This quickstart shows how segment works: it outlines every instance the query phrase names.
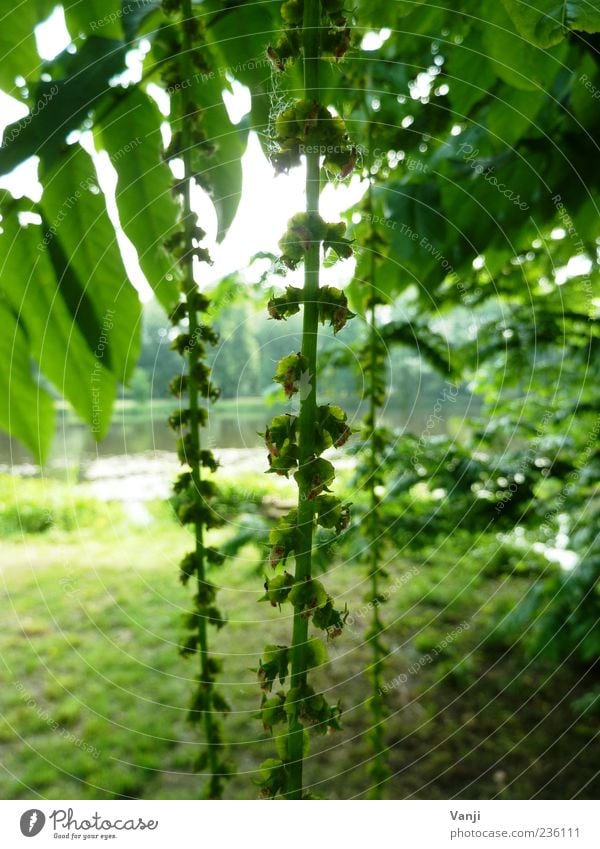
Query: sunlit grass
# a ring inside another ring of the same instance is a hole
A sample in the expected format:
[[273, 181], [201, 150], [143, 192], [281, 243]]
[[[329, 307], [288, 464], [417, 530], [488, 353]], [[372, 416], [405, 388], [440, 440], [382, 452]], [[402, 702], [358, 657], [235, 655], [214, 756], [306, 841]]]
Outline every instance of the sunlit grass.
[[[85, 502], [70, 530], [57, 524], [38, 533], [4, 535], [0, 548], [3, 605], [0, 638], [2, 688], [0, 692], [2, 762], [0, 792], [3, 798], [120, 798], [195, 798], [203, 782], [193, 771], [197, 734], [185, 719], [196, 663], [179, 657], [178, 644], [191, 592], [179, 584], [177, 562], [190, 545], [189, 535], [175, 523], [168, 505], [149, 504], [150, 525], [133, 527], [118, 505]], [[526, 578], [503, 579], [480, 571], [480, 564], [469, 559], [454, 569], [456, 552], [442, 550], [432, 562], [416, 564], [395, 559], [388, 566], [393, 577], [417, 567], [385, 607], [390, 680], [437, 648], [464, 620], [471, 626], [391, 692], [387, 734], [395, 776], [386, 793], [390, 796], [489, 798], [498, 792], [503, 797], [528, 798], [549, 780], [548, 796], [570, 796], [592, 776], [596, 766], [588, 744], [595, 733], [592, 718], [578, 717], [572, 701], [588, 685], [583, 671], [530, 664], [489, 636], [527, 586]], [[230, 786], [233, 798], [255, 797], [252, 775], [260, 761], [272, 754], [273, 745], [254, 716], [260, 699], [253, 670], [266, 642], [284, 642], [289, 629], [288, 613], [257, 602], [262, 592], [260, 549], [249, 545], [211, 577], [220, 585], [219, 599], [230, 622], [211, 641], [224, 658], [223, 689], [234, 710], [224, 723], [239, 773]], [[343, 637], [329, 646], [330, 661], [316, 676], [316, 683], [344, 706], [343, 731], [314, 741], [307, 763], [307, 778], [322, 796], [344, 798], [365, 792], [368, 782], [362, 760], [370, 756], [365, 733], [369, 648], [364, 639], [369, 617], [358, 617]], [[354, 612], [363, 604], [364, 570], [356, 563], [333, 562], [327, 583]], [[21, 491], [21, 503], [45, 502], [44, 481], [30, 482]], [[553, 763], [567, 763], [578, 746], [583, 755], [555, 781]], [[574, 687], [560, 712], [551, 708]], [[551, 746], [552, 760], [538, 757]], [[240, 486], [251, 488], [251, 475]], [[265, 490], [257, 490], [256, 506]]]

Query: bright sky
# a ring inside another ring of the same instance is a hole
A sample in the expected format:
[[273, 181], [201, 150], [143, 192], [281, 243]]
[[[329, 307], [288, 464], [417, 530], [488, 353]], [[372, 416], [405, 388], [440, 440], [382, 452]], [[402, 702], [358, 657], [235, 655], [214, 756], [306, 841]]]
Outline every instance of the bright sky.
[[[201, 264], [199, 273], [206, 284], [215, 282], [233, 271], [244, 269], [253, 255], [261, 250], [278, 254], [277, 242], [283, 234], [287, 220], [303, 208], [304, 186], [304, 168], [296, 168], [288, 175], [275, 176], [272, 167], [265, 158], [255, 134], [250, 134], [247, 151], [243, 159], [243, 193], [237, 216], [224, 242], [217, 246], [215, 242], [217, 227], [216, 215], [208, 197], [198, 188], [194, 207], [199, 216], [199, 222], [208, 234], [208, 242], [214, 262], [212, 268]], [[43, 59], [49, 60], [68, 47], [70, 40], [60, 6], [36, 31], [38, 50]], [[322, 214], [326, 220], [338, 221], [340, 212], [355, 203], [365, 190], [356, 177], [348, 185], [326, 186], [322, 196]], [[8, 189], [17, 196], [25, 194], [36, 200], [41, 196], [41, 187], [37, 180], [38, 159], [34, 157], [7, 176], [0, 178], [0, 188]], [[145, 300], [150, 296], [149, 288], [139, 268], [135, 251], [121, 231], [118, 238], [129, 276]], [[109, 213], [116, 222], [116, 206], [114, 202], [115, 173], [106, 157], [96, 157], [99, 180], [108, 200]], [[26, 105], [0, 91], [0, 130], [27, 113]], [[243, 86], [234, 83], [234, 95], [226, 93], [226, 105], [233, 120], [238, 121], [249, 108], [249, 94]], [[351, 279], [355, 261], [348, 260], [324, 271], [324, 282], [333, 285], [343, 285]], [[132, 81], [139, 79], [142, 53], [131, 55], [125, 78]], [[149, 92], [166, 115], [169, 98], [156, 86], [151, 86]], [[288, 274], [290, 284], [300, 279], [301, 271]], [[86, 149], [91, 150], [91, 138], [81, 138]]]

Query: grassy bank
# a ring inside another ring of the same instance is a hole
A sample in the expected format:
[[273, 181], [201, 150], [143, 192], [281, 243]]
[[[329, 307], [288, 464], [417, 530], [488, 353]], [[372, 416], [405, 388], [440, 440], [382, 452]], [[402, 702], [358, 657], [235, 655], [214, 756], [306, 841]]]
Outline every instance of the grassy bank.
[[[163, 505], [153, 505], [150, 526], [132, 527], [116, 505], [81, 512], [75, 529], [55, 525], [42, 532], [6, 535], [0, 544], [3, 605], [0, 652], [2, 658], [0, 795], [5, 798], [195, 798], [201, 783], [192, 770], [196, 745], [184, 713], [196, 667], [178, 656], [181, 618], [187, 607], [190, 593], [178, 584], [176, 563], [190, 542]], [[499, 639], [497, 626], [527, 587], [526, 579], [481, 575], [475, 563], [455, 569], [442, 552], [434, 566], [393, 560], [389, 567], [393, 575], [409, 575], [387, 603], [390, 690], [387, 735], [394, 774], [385, 794], [393, 798], [469, 798], [594, 797], [597, 760], [592, 750], [597, 723], [577, 701], [592, 685], [591, 670], [529, 662]], [[259, 697], [253, 669], [265, 642], [282, 642], [289, 629], [286, 614], [256, 602], [263, 589], [256, 548], [249, 547], [214, 576], [230, 623], [213, 638], [225, 661], [224, 689], [234, 710], [225, 723], [239, 771], [229, 788], [233, 798], [255, 797], [251, 775], [263, 758], [270, 756], [274, 747], [254, 717]], [[306, 772], [317, 794], [341, 799], [365, 793], [367, 786], [363, 762], [369, 757], [365, 736], [367, 685], [364, 674], [371, 655], [364, 641], [367, 619], [358, 613], [345, 635], [330, 647], [330, 663], [320, 670], [320, 682], [332, 701], [343, 700], [344, 730], [314, 743]], [[334, 564], [327, 581], [355, 613], [361, 605], [362, 573], [350, 564]]]

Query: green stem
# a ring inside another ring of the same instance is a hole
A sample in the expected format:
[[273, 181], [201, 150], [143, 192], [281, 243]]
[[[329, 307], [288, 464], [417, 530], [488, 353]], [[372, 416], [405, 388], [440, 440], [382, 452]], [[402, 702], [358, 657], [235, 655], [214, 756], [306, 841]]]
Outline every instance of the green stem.
[[[193, 141], [189, 110], [183, 105], [181, 134], [182, 138], [184, 173], [184, 190], [183, 194], [185, 233], [185, 272], [184, 293], [188, 302], [189, 333], [193, 342], [198, 339], [199, 324], [197, 314], [189, 300], [196, 290], [193, 271], [193, 237], [194, 225], [191, 202], [192, 178], [192, 153]], [[194, 458], [191, 468], [196, 500], [202, 504], [201, 487], [201, 469], [199, 459], [201, 446], [199, 412], [199, 390], [194, 371], [200, 356], [200, 345], [191, 344], [188, 355], [188, 382], [190, 413], [190, 434]], [[207, 702], [203, 717], [210, 771], [214, 776], [219, 766], [215, 744], [211, 702], [212, 678], [209, 666], [207, 624], [205, 616], [198, 616], [198, 639], [200, 663], [200, 686], [206, 688]], [[192, 52], [194, 47], [190, 29], [186, 24], [193, 16], [191, 0], [182, 0], [182, 66], [185, 79], [191, 79], [193, 75]], [[202, 523], [195, 524], [195, 543], [197, 570], [197, 580], [199, 591], [203, 589], [205, 582], [204, 532]]]
[[[375, 491], [375, 487], [378, 465], [378, 458], [375, 435], [377, 408], [376, 370], [378, 366], [377, 355], [377, 334], [375, 296], [375, 284], [376, 266], [375, 257], [372, 250], [370, 262], [370, 283], [371, 305], [369, 317], [370, 349], [369, 421], [370, 433], [370, 491], [371, 527], [376, 530], [375, 518], [379, 504], [379, 500]], [[373, 643], [372, 688], [373, 692], [372, 703], [372, 718], [373, 724], [371, 736], [376, 761], [381, 757], [382, 739], [380, 693], [381, 683], [381, 663], [379, 638], [381, 633], [381, 623], [377, 604], [378, 592], [379, 549], [376, 539], [371, 539], [369, 565], [371, 588], [373, 603]], [[375, 799], [381, 798], [380, 784], [377, 780], [370, 792], [370, 798]], [[371, 183], [369, 189], [369, 202], [371, 198]]]
[[[378, 541], [379, 527], [376, 517], [380, 502], [375, 490], [378, 473], [379, 461], [376, 435], [378, 396], [379, 392], [377, 371], [379, 367], [376, 309], [376, 256], [372, 245], [370, 254], [369, 283], [370, 306], [369, 315], [369, 360], [370, 364], [368, 430], [369, 428], [369, 484], [371, 520], [368, 526], [372, 529], [369, 554], [369, 570], [371, 597], [373, 604], [372, 635], [372, 651], [371, 684], [372, 688], [371, 709], [372, 728], [370, 734], [370, 738], [374, 753], [374, 767], [372, 771], [374, 782], [369, 794], [371, 799], [381, 799], [381, 781], [385, 771], [385, 765], [381, 763], [384, 746], [383, 735], [383, 714], [381, 696], [383, 657], [382, 659], [380, 637], [383, 629], [378, 606], [380, 545]], [[369, 173], [368, 204], [371, 222], [373, 220], [373, 179]], [[373, 150], [372, 125], [370, 121], [368, 129], [368, 140], [369, 150]]]
[[[298, 426], [299, 465], [300, 469], [314, 457], [314, 425], [317, 413], [317, 380], [318, 298], [320, 263], [320, 241], [309, 246], [305, 259], [303, 306], [302, 352], [308, 363], [309, 391], [301, 401]], [[320, 0], [305, 0], [303, 27], [304, 31], [304, 85], [306, 98], [318, 102], [319, 96], [320, 32], [321, 11]], [[308, 498], [309, 485], [299, 485], [297, 545], [295, 563], [295, 581], [302, 581], [311, 577], [314, 515], [314, 505]], [[288, 728], [287, 798], [301, 799], [303, 794], [303, 728], [296, 714], [291, 714]], [[291, 653], [291, 688], [305, 687], [307, 676], [306, 649], [308, 634], [308, 618], [302, 614], [302, 609], [297, 607], [294, 611]], [[318, 152], [306, 154], [306, 210], [309, 215], [319, 215], [320, 181], [320, 158]]]

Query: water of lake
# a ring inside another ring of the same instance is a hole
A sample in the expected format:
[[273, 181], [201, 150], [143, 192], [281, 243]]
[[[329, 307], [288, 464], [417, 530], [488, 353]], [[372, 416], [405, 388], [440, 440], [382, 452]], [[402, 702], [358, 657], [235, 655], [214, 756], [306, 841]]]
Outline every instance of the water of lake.
[[[87, 483], [98, 498], [137, 501], [168, 496], [170, 482], [180, 468], [174, 449], [175, 434], [166, 424], [164, 411], [154, 412], [149, 405], [116, 413], [108, 434], [102, 442], [97, 443], [87, 427], [75, 420], [71, 413], [59, 412], [52, 454], [43, 474]], [[281, 412], [280, 405], [270, 406], [266, 402], [263, 410], [255, 406], [250, 411], [236, 412], [235, 406], [227, 406], [219, 412], [217, 404], [209, 419], [204, 445], [216, 451], [227, 474], [263, 472], [266, 466], [264, 444], [259, 434], [274, 415]], [[431, 404], [411, 405], [410, 410], [388, 406], [383, 419], [388, 426], [419, 433], [457, 432], [465, 415], [473, 415], [472, 398], [466, 394], [458, 396], [432, 428], [428, 418], [433, 408]], [[40, 474], [40, 469], [33, 464], [27, 450], [0, 431], [0, 472], [33, 475]], [[362, 412], [358, 409], [349, 415], [351, 425], [358, 426]]]

